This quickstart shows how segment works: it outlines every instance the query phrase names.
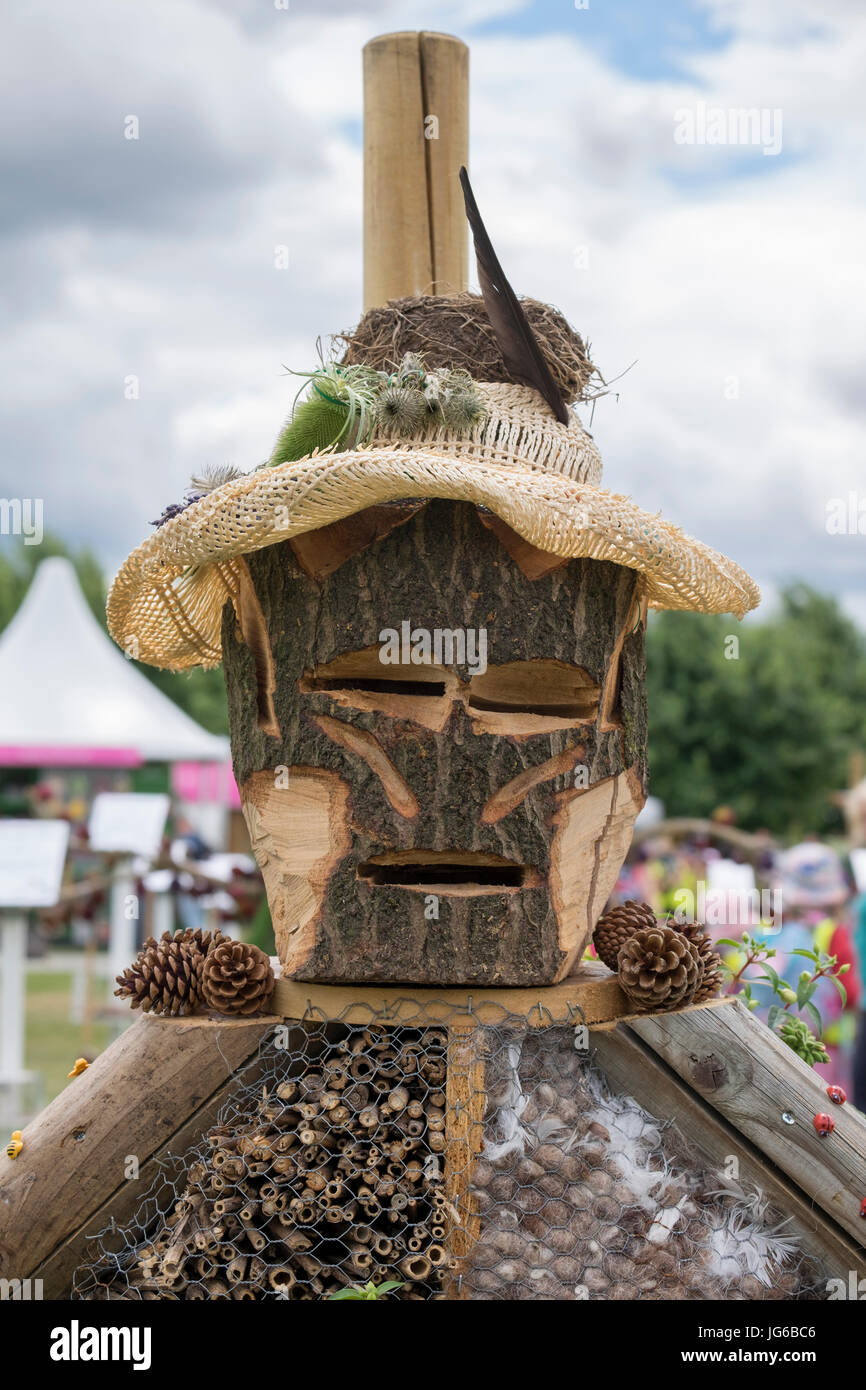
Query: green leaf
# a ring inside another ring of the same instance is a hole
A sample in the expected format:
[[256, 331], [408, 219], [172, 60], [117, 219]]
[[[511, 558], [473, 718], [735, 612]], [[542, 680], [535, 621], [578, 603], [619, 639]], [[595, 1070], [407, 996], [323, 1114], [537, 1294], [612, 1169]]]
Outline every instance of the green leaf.
[[797, 992], [796, 990], [798, 1008], [803, 1009], [805, 1005], [813, 996], [817, 987], [817, 982], [813, 980], [807, 973], [798, 981]]
[[727, 946], [737, 950], [740, 950], [742, 943], [729, 938], [721, 938], [716, 942], [716, 946]]
[[839, 994], [843, 1009], [847, 1004], [847, 991], [841, 980], [836, 976], [830, 976]]
[[816, 963], [819, 963], [819, 953], [805, 949], [798, 948], [791, 951], [791, 954], [804, 957]]
[[364, 1285], [357, 1285], [326, 1295], [326, 1301], [344, 1301], [348, 1300], [367, 1301], [376, 1301], [381, 1299], [386, 1295], [405, 1286], [405, 1281], [387, 1280], [376, 1286], [371, 1280]]
[[783, 1011], [779, 1005], [773, 1005], [768, 1012], [767, 1022], [768, 1026], [771, 1030], [775, 1030], [775, 1024], [779, 1016]]
[[810, 1002], [806, 1002], [804, 1006], [804, 1010], [808, 1015], [814, 1024], [819, 1038], [823, 1035], [823, 1026], [821, 1016], [815, 1005]]
[[773, 985], [773, 989], [777, 989], [779, 985], [779, 977], [773, 968], [764, 962], [763, 967], [765, 974], [761, 977]]

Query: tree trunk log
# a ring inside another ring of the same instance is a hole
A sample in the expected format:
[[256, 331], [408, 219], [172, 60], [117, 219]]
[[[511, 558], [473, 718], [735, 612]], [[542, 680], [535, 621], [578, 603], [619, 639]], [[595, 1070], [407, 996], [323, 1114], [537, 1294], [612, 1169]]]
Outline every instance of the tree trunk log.
[[[605, 562], [574, 560], [549, 569], [528, 563], [516, 539], [469, 504], [435, 501], [411, 513], [401, 504], [392, 529], [358, 518], [360, 550], [351, 555], [343, 526], [334, 570], [327, 532], [261, 550], [247, 559], [274, 662], [273, 712], [280, 730], [278, 738], [261, 729], [255, 664], [228, 604], [222, 640], [234, 765], [256, 856], [263, 869], [284, 972], [300, 980], [528, 985], [561, 979], [582, 951], [614, 883], [646, 792], [643, 587], [636, 572]], [[379, 655], [389, 629], [400, 635], [403, 623], [430, 636], [433, 664], [383, 664]], [[460, 629], [487, 633], [486, 671], [478, 651], [435, 652], [436, 635]]]

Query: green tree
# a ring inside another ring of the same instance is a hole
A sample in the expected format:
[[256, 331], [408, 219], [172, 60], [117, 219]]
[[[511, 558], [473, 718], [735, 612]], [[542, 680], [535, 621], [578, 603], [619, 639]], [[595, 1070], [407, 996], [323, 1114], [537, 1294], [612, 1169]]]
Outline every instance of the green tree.
[[728, 617], [665, 613], [652, 616], [647, 636], [651, 790], [663, 800], [669, 814], [706, 816], [722, 803], [733, 807], [743, 828], [766, 827], [783, 835], [838, 829], [840, 819], [829, 795], [846, 784], [848, 755], [866, 743], [866, 639], [831, 598], [798, 583], [782, 593], [779, 609], [772, 617], [740, 625]]

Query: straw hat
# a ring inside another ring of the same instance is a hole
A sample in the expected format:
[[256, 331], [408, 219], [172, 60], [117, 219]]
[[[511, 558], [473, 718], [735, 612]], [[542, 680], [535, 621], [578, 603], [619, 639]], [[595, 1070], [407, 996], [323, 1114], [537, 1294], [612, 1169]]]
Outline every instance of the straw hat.
[[365, 436], [364, 447], [316, 452], [234, 478], [180, 509], [127, 558], [112, 586], [108, 601], [108, 626], [114, 639], [139, 660], [176, 670], [219, 664], [223, 607], [239, 590], [239, 557], [341, 520], [374, 505], [401, 500], [442, 498], [468, 502], [490, 510], [534, 547], [562, 558], [591, 557], [634, 569], [645, 575], [647, 600], [653, 607], [744, 615], [760, 601], [757, 586], [737, 564], [601, 485], [601, 460], [596, 444], [561, 394], [526, 316], [501, 271], [462, 170], [468, 215], [474, 236], [484, 306], [511, 380], [471, 382], [481, 409], [474, 424], [459, 430], [444, 424], [404, 437], [379, 424]]

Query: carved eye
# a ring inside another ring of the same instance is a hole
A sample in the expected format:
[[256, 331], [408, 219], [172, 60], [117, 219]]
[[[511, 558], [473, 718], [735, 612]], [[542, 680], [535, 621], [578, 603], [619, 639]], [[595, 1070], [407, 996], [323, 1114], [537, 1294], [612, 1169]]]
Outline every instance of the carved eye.
[[467, 707], [477, 726], [491, 732], [520, 734], [547, 732], [596, 721], [601, 690], [584, 668], [555, 660], [539, 659], [492, 667], [470, 680]]
[[411, 720], [437, 731], [443, 729], [449, 717], [452, 705], [459, 693], [459, 682], [455, 672], [433, 665], [399, 665], [381, 663], [379, 646], [339, 655], [333, 660], [305, 673], [299, 684], [300, 692], [307, 694], [326, 694], [339, 704], [357, 709], [382, 713], [398, 719]]

